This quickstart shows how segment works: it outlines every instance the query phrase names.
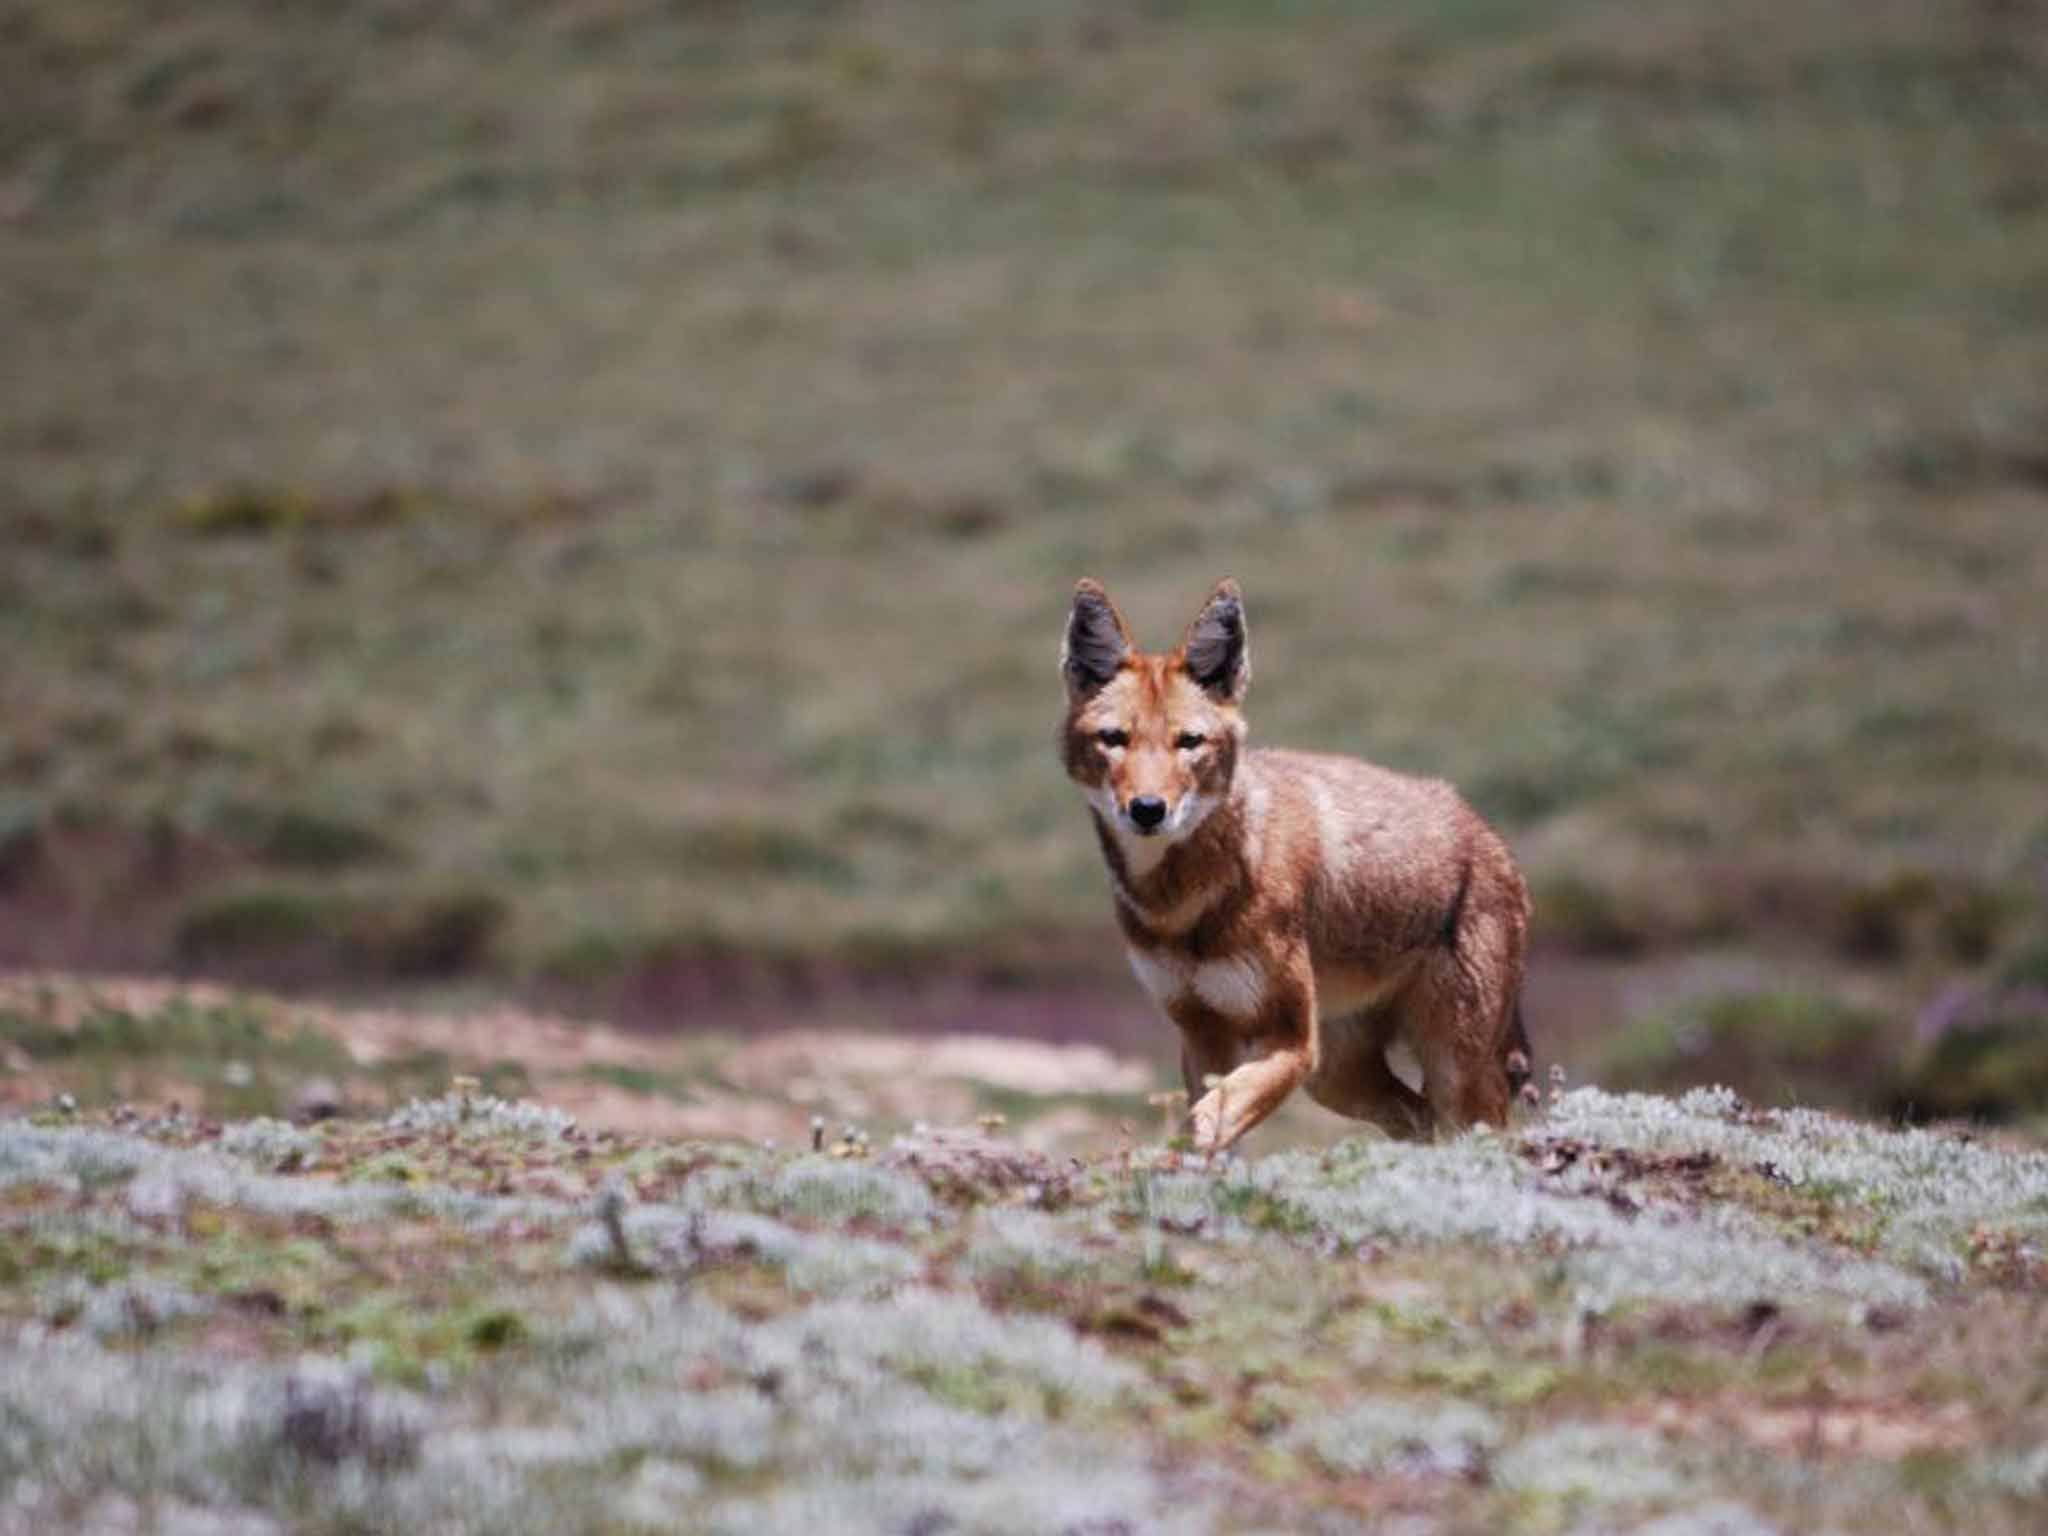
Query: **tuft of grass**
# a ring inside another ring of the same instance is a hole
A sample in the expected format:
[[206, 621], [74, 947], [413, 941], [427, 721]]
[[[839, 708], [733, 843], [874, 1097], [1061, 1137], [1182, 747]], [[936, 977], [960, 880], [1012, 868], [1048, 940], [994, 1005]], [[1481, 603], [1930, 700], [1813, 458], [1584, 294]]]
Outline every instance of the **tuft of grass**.
[[232, 486], [187, 498], [174, 509], [173, 520], [184, 531], [205, 536], [258, 535], [296, 528], [308, 518], [312, 503], [302, 492], [273, 490], [248, 486]]
[[1893, 1112], [1914, 1120], [1960, 1118], [1999, 1123], [2021, 1122], [2048, 1112], [2048, 988], [2023, 986], [1962, 992], [1935, 1004], [1933, 1037], [1923, 1045], [1891, 1092]]
[[481, 967], [510, 917], [510, 903], [495, 891], [470, 889], [437, 892], [425, 896], [387, 923], [374, 927], [368, 944], [395, 975], [413, 977], [447, 976]]
[[352, 814], [294, 805], [274, 806], [240, 802], [224, 807], [215, 820], [221, 832], [265, 863], [293, 870], [337, 871], [365, 864], [383, 863], [398, 856], [399, 850], [389, 833]]
[[217, 962], [237, 954], [274, 952], [328, 940], [346, 909], [330, 896], [286, 888], [245, 888], [201, 899], [189, 908], [178, 925], [175, 942], [180, 955], [190, 960]]
[[477, 889], [425, 890], [383, 904], [301, 885], [246, 884], [222, 893], [194, 898], [177, 922], [175, 942], [181, 958], [227, 969], [257, 965], [292, 967], [297, 961], [416, 979], [451, 975], [481, 966], [509, 919], [509, 903], [495, 892]]
[[1545, 938], [1591, 955], [1626, 957], [1641, 953], [1655, 936], [1645, 914], [1631, 905], [1628, 897], [1582, 875], [1569, 873], [1547, 877], [1535, 885], [1531, 894]]

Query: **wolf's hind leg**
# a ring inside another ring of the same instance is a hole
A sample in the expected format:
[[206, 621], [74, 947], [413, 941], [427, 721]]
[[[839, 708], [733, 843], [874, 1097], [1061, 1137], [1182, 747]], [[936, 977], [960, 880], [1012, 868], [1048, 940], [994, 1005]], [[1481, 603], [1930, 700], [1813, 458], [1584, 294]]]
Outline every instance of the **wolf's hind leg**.
[[1491, 976], [1475, 976], [1470, 966], [1448, 950], [1433, 955], [1399, 1002], [1403, 1034], [1421, 1062], [1427, 1100], [1444, 1132], [1458, 1132], [1475, 1125], [1506, 1126], [1512, 1098], [1505, 1052], [1506, 1012], [1511, 1003]]
[[1388, 1064], [1387, 1053], [1396, 1020], [1389, 1012], [1324, 1021], [1321, 1059], [1318, 1070], [1306, 1086], [1312, 1098], [1333, 1112], [1374, 1124], [1395, 1139], [1423, 1139], [1432, 1133], [1434, 1118], [1430, 1103], [1399, 1077]]

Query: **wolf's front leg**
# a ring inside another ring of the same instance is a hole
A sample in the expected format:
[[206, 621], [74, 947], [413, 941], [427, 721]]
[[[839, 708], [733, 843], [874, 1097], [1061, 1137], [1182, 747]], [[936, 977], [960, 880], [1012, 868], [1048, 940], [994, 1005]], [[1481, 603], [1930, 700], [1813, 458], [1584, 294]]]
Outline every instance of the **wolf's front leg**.
[[1272, 973], [1271, 989], [1255, 1019], [1246, 1021], [1248, 1039], [1238, 1053], [1241, 1062], [1195, 1100], [1191, 1112], [1191, 1127], [1196, 1148], [1207, 1153], [1224, 1150], [1267, 1118], [1316, 1069], [1317, 1037], [1312, 973], [1304, 953]]
[[1312, 1068], [1307, 1050], [1296, 1047], [1281, 1047], [1246, 1063], [1223, 1078], [1195, 1104], [1191, 1115], [1194, 1144], [1199, 1151], [1216, 1152], [1226, 1149], [1269, 1116], [1308, 1075]]

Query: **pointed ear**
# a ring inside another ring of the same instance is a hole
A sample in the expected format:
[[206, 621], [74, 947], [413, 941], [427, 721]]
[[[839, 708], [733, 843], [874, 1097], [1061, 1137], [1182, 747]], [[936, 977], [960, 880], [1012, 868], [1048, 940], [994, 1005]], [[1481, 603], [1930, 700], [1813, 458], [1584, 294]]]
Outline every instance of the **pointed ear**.
[[1128, 626], [1103, 587], [1090, 578], [1078, 582], [1063, 638], [1061, 666], [1070, 694], [1077, 699], [1088, 697], [1113, 679], [1132, 649]]
[[1218, 584], [1186, 632], [1182, 647], [1185, 669], [1195, 682], [1219, 701], [1234, 704], [1242, 699], [1250, 679], [1245, 614], [1241, 591], [1234, 580], [1226, 578]]

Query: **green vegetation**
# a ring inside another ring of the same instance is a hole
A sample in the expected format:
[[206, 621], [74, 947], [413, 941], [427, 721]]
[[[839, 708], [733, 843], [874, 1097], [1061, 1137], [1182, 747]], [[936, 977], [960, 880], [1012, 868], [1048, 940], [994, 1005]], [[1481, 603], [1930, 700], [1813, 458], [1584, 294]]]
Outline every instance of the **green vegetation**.
[[2036, 1129], [2048, 1128], [2048, 987], [2023, 979], [2034, 975], [2038, 955], [2023, 955], [2000, 982], [1981, 989], [1954, 988], [1929, 1011], [1933, 1037], [1924, 1042], [1892, 1095], [1889, 1107], [1896, 1113], [1923, 1120], [1947, 1117], [2030, 1122]]
[[312, 1026], [281, 1021], [260, 1006], [233, 999], [210, 1005], [175, 996], [147, 1011], [93, 1003], [78, 1018], [60, 1021], [58, 1013], [15, 996], [0, 999], [0, 1043], [16, 1054], [9, 1071], [41, 1068], [84, 1104], [100, 1106], [131, 1098], [180, 1099], [189, 1107], [227, 1116], [278, 1113], [289, 1106], [294, 1092], [312, 1080], [335, 1077], [351, 1069], [347, 1053], [331, 1035]]
[[295, 1126], [125, 1112], [0, 1118], [0, 1512], [23, 1527], [456, 1532], [956, 1532], [1337, 1530], [1399, 1517], [1414, 1530], [1880, 1533], [1950, 1527], [1959, 1508], [1988, 1536], [2035, 1531], [2048, 1511], [2048, 1416], [2040, 1391], [2048, 1155], [1946, 1132], [1882, 1130], [1812, 1112], [1763, 1113], [1723, 1089], [1670, 1099], [1570, 1092], [1511, 1132], [1417, 1147], [1367, 1140], [1204, 1165], [1156, 1145], [1078, 1160], [967, 1132], [931, 1131], [820, 1152], [670, 1141], [581, 1129], [557, 1111], [462, 1090], [388, 1116]]
[[1045, 5], [349, 5], [26, 0], [0, 20], [0, 324], [13, 364], [0, 374], [0, 888], [13, 950], [104, 954], [355, 980], [486, 968], [593, 980], [635, 966], [956, 956], [1037, 975], [1109, 951], [1092, 845], [1049, 753], [1056, 622], [1074, 576], [1107, 577], [1151, 638], [1170, 638], [1214, 575], [1246, 581], [1257, 639], [1256, 731], [1454, 777], [1504, 821], [1571, 935], [1607, 953], [1700, 936], [1825, 944], [1864, 964], [1974, 966], [2018, 943], [2048, 840], [2044, 492], [2048, 62], [2031, 6], [1551, 2]]
[[408, 892], [377, 903], [307, 888], [240, 885], [196, 898], [181, 913], [173, 937], [174, 954], [186, 961], [226, 967], [253, 959], [275, 966], [303, 955], [325, 974], [347, 973], [419, 978], [443, 976], [475, 968], [484, 961], [506, 914], [506, 901], [486, 891]]
[[1724, 993], [1698, 999], [1667, 1013], [1642, 1016], [1606, 1045], [1599, 1081], [1613, 1086], [1673, 1090], [1701, 1081], [1732, 1084], [1766, 1102], [1847, 1107], [1865, 1101], [1892, 1066], [1885, 1018], [1823, 994], [1782, 992], [1758, 994]]
[[125, 997], [120, 988], [58, 988], [0, 984], [0, 1102], [23, 1103], [65, 1095], [89, 1109], [128, 1103], [170, 1105], [217, 1117], [333, 1114], [351, 1107], [390, 1109], [409, 1098], [438, 1096], [460, 1075], [493, 1095], [521, 1095], [534, 1087], [528, 1068], [518, 1060], [420, 1047], [353, 1055], [331, 1015], [317, 1008], [289, 1006], [269, 997], [167, 988]]

